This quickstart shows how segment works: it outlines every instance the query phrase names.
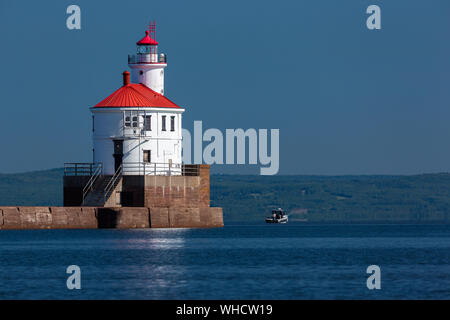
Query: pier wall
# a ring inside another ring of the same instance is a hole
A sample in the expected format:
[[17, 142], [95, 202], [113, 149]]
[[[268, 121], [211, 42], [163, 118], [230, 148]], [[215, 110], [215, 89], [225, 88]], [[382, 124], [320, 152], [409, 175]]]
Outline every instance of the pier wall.
[[[14, 208], [6, 211], [16, 212], [12, 215], [15, 222], [3, 224], [3, 229], [20, 227], [26, 229], [30, 225], [37, 228], [56, 228], [70, 224], [65, 216], [70, 216], [73, 226], [91, 228], [200, 228], [223, 227], [223, 221], [222, 208], [210, 207], [210, 165], [183, 165], [183, 175], [123, 175], [114, 190], [104, 198], [100, 197], [99, 203], [95, 203], [95, 207], [83, 207], [83, 189], [89, 178], [85, 176], [64, 176], [64, 208], [32, 207], [35, 209]], [[37, 215], [42, 216], [42, 211], [48, 215], [46, 224], [36, 220]], [[34, 210], [35, 214], [31, 213], [29, 218], [25, 217], [23, 212], [27, 210], [31, 212]], [[57, 212], [54, 218], [52, 212]], [[35, 221], [30, 224], [25, 221]], [[68, 212], [64, 213], [66, 207]], [[0, 219], [0, 230], [2, 225]]]
[[223, 227], [222, 209], [209, 207], [201, 208], [178, 208], [180, 207], [166, 208], [128, 207], [113, 208], [99, 207], [0, 207], [0, 230], [37, 229], [82, 229], [113, 228], [122, 229], [145, 228], [174, 228], [195, 227], [200, 228]]
[[[191, 174], [166, 176], [162, 175], [126, 175], [122, 176], [120, 185], [109, 196], [106, 202], [97, 204], [98, 206], [102, 205], [106, 207], [146, 207], [150, 208], [157, 207], [176, 207], [193, 208], [210, 207], [210, 165], [184, 165], [190, 169]], [[77, 206], [82, 206], [83, 200], [83, 189], [89, 179], [89, 176], [65, 176], [63, 181], [64, 185], [64, 196], [63, 205], [68, 207]]]

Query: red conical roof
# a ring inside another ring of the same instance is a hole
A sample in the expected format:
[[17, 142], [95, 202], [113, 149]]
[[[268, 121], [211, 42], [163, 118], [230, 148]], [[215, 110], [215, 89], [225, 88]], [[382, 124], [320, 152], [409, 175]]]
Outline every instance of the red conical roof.
[[103, 108], [126, 107], [146, 107], [169, 108], [180, 108], [179, 106], [167, 98], [142, 84], [126, 84], [99, 103], [93, 107], [96, 108]]
[[146, 34], [147, 35], [135, 44], [139, 45], [158, 45], [158, 42], [149, 36], [149, 32], [147, 29]]

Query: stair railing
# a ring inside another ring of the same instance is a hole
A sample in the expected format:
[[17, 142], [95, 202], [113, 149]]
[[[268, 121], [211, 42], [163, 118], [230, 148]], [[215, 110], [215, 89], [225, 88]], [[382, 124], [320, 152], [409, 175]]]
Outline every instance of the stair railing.
[[96, 167], [95, 171], [94, 171], [90, 177], [90, 178], [84, 187], [83, 190], [82, 204], [83, 206], [86, 198], [86, 197], [89, 193], [89, 192], [93, 190], [94, 185], [98, 178], [102, 173], [102, 163], [99, 163]]
[[112, 192], [115, 187], [117, 181], [122, 175], [122, 165], [120, 165], [108, 183], [104, 190], [104, 202], [106, 203], [107, 198], [109, 193]]

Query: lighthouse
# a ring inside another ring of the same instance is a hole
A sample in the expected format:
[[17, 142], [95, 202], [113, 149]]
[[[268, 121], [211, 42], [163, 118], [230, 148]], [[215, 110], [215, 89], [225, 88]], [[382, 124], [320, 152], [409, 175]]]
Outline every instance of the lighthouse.
[[128, 56], [128, 64], [130, 71], [124, 71], [121, 76], [121, 86], [101, 101], [90, 107], [92, 121], [93, 162], [64, 163], [63, 203], [65, 208], [58, 219], [72, 227], [125, 228], [136, 228], [219, 227], [223, 226], [222, 208], [210, 206], [210, 166], [205, 164], [182, 164], [182, 115], [185, 110], [167, 97], [164, 90], [164, 71], [167, 66], [166, 55], [158, 52], [155, 23], [151, 23], [143, 38], [136, 42], [136, 53]]
[[158, 43], [156, 39], [156, 25], [151, 23], [143, 38], [136, 43], [137, 47], [136, 54], [128, 55], [128, 65], [132, 73], [125, 71], [122, 75], [122, 86], [110, 95], [90, 109], [92, 113], [93, 163], [102, 163], [104, 175], [113, 175], [119, 171], [123, 175], [169, 174], [173, 175], [182, 174], [182, 114], [185, 110], [164, 96], [164, 70], [167, 65], [166, 55], [158, 52]]

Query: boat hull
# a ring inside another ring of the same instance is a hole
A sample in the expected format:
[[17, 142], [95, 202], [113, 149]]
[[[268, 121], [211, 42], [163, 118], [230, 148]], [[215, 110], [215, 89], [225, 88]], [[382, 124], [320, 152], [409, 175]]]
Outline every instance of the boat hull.
[[280, 219], [269, 217], [265, 219], [266, 223], [280, 224], [284, 224], [288, 222], [288, 218], [289, 217], [285, 216], [281, 218], [278, 218]]

